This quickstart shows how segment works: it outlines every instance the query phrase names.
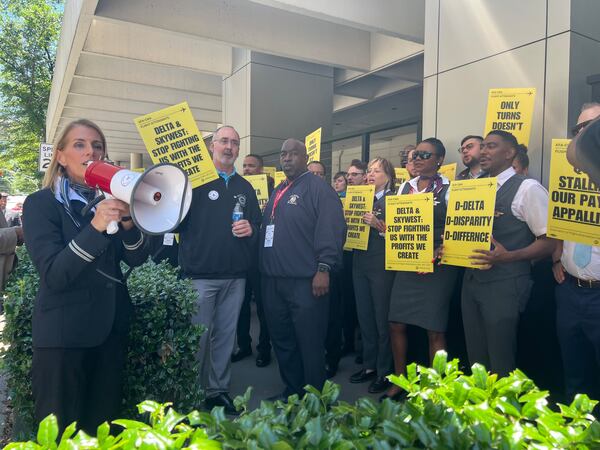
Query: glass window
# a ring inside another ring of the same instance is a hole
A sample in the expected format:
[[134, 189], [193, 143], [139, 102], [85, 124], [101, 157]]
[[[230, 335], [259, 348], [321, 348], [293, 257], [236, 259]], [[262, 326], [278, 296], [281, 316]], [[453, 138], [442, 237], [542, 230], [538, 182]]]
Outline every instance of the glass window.
[[347, 171], [350, 164], [353, 159], [361, 159], [362, 147], [362, 140], [360, 136], [336, 141], [332, 142], [332, 175], [340, 171]]
[[407, 145], [416, 145], [417, 135], [417, 124], [414, 124], [378, 132], [375, 132], [370, 135], [370, 159], [377, 157], [382, 157], [387, 159], [396, 167], [401, 167], [405, 164], [406, 158], [404, 150]]

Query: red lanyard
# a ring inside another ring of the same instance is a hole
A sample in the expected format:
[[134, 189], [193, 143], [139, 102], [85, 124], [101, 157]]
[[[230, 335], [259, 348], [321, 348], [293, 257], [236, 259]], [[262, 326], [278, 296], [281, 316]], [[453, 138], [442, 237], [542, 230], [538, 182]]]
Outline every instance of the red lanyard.
[[274, 221], [275, 213], [277, 207], [279, 202], [288, 189], [292, 186], [293, 182], [292, 180], [284, 189], [282, 189], [276, 193], [273, 203], [273, 205], [271, 213], [271, 223]]

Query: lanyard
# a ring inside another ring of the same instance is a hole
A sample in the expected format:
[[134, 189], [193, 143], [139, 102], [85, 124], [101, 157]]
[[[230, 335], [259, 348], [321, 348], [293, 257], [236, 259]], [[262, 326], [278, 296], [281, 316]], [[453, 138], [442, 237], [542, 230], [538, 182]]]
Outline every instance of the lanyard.
[[282, 189], [276, 193], [273, 203], [273, 205], [271, 213], [271, 223], [273, 223], [277, 206], [279, 202], [283, 196], [292, 185], [293, 181], [287, 185], [284, 189]]
[[304, 175], [310, 172], [306, 171], [288, 184], [284, 189], [282, 189], [275, 194], [275, 196], [271, 213], [271, 223], [275, 222], [274, 221], [276, 209], [278, 205], [279, 202], [283, 196], [293, 184], [293, 183]]

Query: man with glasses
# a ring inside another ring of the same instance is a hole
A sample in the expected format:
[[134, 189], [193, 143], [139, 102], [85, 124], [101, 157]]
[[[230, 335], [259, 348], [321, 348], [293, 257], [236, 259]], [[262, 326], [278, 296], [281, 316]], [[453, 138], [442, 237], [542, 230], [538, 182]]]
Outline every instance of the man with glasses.
[[[352, 267], [353, 255], [352, 250], [344, 251], [344, 265], [342, 273], [342, 282], [343, 290], [342, 294], [343, 312], [343, 330], [344, 342], [342, 350], [342, 355], [346, 355], [355, 351], [355, 336], [358, 323], [354, 290], [353, 283], [353, 265]], [[366, 185], [366, 178], [367, 164], [358, 159], [353, 159], [347, 173], [347, 182], [348, 186]], [[356, 364], [362, 364], [362, 356], [359, 352], [355, 360]]]
[[357, 185], [362, 185], [366, 184], [366, 174], [367, 164], [357, 159], [353, 159], [347, 173], [347, 184], [356, 186]]
[[[226, 413], [236, 415], [236, 410], [228, 394], [230, 379], [230, 357], [234, 347], [237, 321], [244, 296], [246, 274], [255, 262], [256, 247], [261, 219], [261, 215], [255, 192], [249, 182], [235, 172], [234, 163], [239, 154], [240, 138], [236, 130], [230, 126], [222, 126], [214, 132], [210, 146], [213, 162], [219, 175], [217, 179], [193, 189], [191, 208], [186, 218], [178, 230], [180, 234], [179, 259], [182, 275], [192, 281], [198, 293], [197, 310], [192, 319], [194, 324], [201, 324], [206, 327], [196, 356], [200, 364], [201, 374], [200, 383], [206, 394], [205, 406], [210, 409], [215, 406], [223, 406]], [[234, 207], [237, 213], [242, 212], [243, 216], [240, 220], [238, 213], [233, 221]]]
[[529, 297], [531, 285], [531, 261], [549, 256], [554, 249], [555, 241], [546, 237], [547, 221], [548, 193], [540, 183], [533, 179], [516, 174], [512, 166], [517, 150], [518, 142], [512, 134], [506, 131], [494, 130], [488, 134], [482, 144], [480, 159], [481, 168], [497, 179], [496, 203], [491, 242], [493, 249], [476, 251], [470, 258], [478, 268], [466, 268], [462, 290], [462, 312], [468, 355], [471, 364], [478, 362], [503, 377], [515, 368], [517, 328], [520, 314], [524, 309]]
[[[587, 245], [570, 241], [559, 241], [553, 255], [553, 274], [558, 284], [556, 288], [557, 316], [557, 331], [561, 350], [565, 379], [566, 394], [569, 402], [578, 393], [584, 393], [593, 398], [600, 396], [600, 383], [597, 375], [600, 368], [600, 247]], [[573, 129], [573, 138], [581, 133], [592, 121], [600, 116], [600, 103], [591, 103], [583, 106], [576, 125]]]
[[480, 154], [483, 137], [475, 135], [468, 135], [461, 140], [461, 144], [458, 150], [461, 156], [462, 162], [467, 167], [456, 176], [457, 180], [464, 180], [481, 178], [487, 174], [481, 169], [480, 162]]

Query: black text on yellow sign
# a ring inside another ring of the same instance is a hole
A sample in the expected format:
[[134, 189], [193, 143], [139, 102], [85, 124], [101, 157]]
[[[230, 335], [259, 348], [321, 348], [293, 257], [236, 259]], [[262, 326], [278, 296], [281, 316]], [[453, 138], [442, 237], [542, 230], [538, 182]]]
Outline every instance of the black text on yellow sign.
[[528, 145], [530, 136], [535, 97], [536, 92], [535, 88], [503, 88], [498, 89], [489, 89], [488, 106], [486, 117], [486, 122], [484, 135], [493, 130], [502, 130], [512, 133], [516, 138], [518, 142], [523, 144]]
[[347, 227], [347, 234], [344, 249], [348, 249], [368, 250], [368, 243], [370, 227], [362, 219], [365, 214], [372, 211], [374, 200], [374, 185], [365, 185], [363, 186], [348, 186], [346, 197], [344, 203], [344, 211]]
[[322, 128], [317, 129], [305, 137], [305, 145], [307, 150], [308, 162], [309, 163], [313, 161], [320, 161], [321, 140]]
[[428, 273], [433, 271], [434, 238], [433, 233], [433, 194], [429, 193], [408, 195], [386, 196], [385, 265], [386, 270], [420, 272]]
[[407, 169], [405, 168], [395, 168], [395, 178], [396, 178], [395, 182], [396, 186], [399, 186], [410, 179], [410, 176]]
[[569, 164], [566, 157], [566, 151], [570, 141], [566, 139], [553, 139], [550, 171], [548, 221], [547, 235], [553, 238], [582, 243], [595, 246], [600, 245], [600, 187], [594, 184], [587, 175]]
[[248, 175], [244, 177], [252, 186], [255, 191], [260, 209], [263, 211], [268, 201], [268, 191], [267, 174], [259, 174], [257, 175]]
[[467, 267], [476, 267], [470, 258], [474, 254], [474, 250], [490, 250], [491, 237], [495, 207], [497, 178], [481, 178], [468, 180], [454, 181], [451, 185], [444, 231], [444, 247], [442, 259], [443, 264]]
[[217, 172], [186, 101], [181, 103], [134, 119], [135, 123], [154, 164], [163, 162], [176, 164], [188, 174], [190, 182], [194, 188], [218, 178]]

